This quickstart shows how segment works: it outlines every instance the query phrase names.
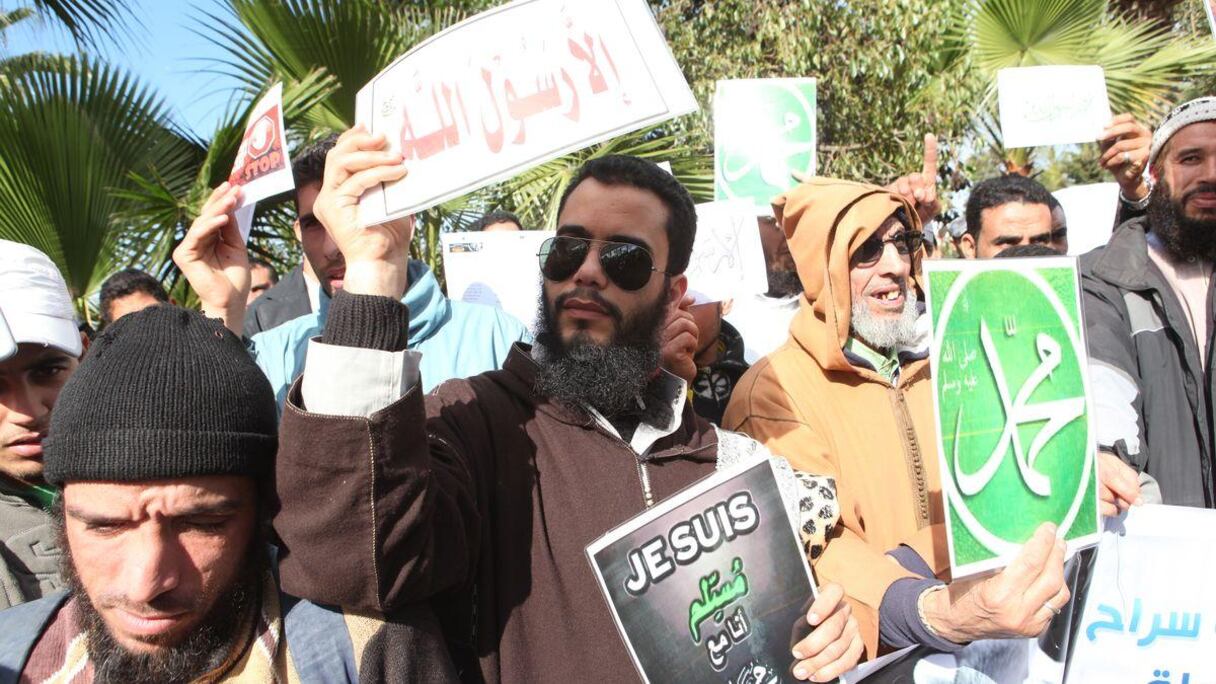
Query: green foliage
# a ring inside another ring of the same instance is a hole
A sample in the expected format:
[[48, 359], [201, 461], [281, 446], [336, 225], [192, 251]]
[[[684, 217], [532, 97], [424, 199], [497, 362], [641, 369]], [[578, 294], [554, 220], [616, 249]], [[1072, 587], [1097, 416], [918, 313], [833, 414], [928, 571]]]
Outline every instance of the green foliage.
[[154, 227], [127, 224], [120, 219], [129, 206], [122, 193], [132, 187], [131, 171], [151, 176], [174, 176], [190, 168], [190, 149], [172, 127], [164, 104], [142, 84], [121, 70], [89, 58], [63, 58], [22, 68], [6, 68], [6, 80], [0, 84], [0, 207], [0, 237], [31, 244], [46, 252], [60, 267], [84, 314], [84, 302], [107, 274], [124, 267], [153, 249], [160, 237]]

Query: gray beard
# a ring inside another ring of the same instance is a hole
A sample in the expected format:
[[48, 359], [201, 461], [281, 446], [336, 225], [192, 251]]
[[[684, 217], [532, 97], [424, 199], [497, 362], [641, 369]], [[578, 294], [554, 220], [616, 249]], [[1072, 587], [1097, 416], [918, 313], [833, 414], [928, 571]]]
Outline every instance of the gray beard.
[[874, 316], [865, 301], [853, 302], [851, 309], [851, 331], [854, 336], [876, 350], [887, 351], [909, 346], [917, 340], [917, 320], [919, 316], [918, 304], [915, 291], [910, 288], [905, 288], [905, 305], [899, 316], [895, 318]]

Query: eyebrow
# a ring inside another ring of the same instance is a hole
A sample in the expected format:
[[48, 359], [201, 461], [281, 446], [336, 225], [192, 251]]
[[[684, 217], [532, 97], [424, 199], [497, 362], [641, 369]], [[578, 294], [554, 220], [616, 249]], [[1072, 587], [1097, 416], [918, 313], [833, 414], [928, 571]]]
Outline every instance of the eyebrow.
[[[188, 506], [167, 517], [174, 518], [180, 518], [198, 516], [213, 516], [230, 515], [236, 513], [242, 505], [242, 500], [226, 498], [212, 503], [199, 503]], [[110, 524], [130, 522], [130, 518], [123, 516], [109, 516], [102, 513], [92, 513], [74, 506], [66, 505], [64, 510], [70, 517], [89, 524]]]

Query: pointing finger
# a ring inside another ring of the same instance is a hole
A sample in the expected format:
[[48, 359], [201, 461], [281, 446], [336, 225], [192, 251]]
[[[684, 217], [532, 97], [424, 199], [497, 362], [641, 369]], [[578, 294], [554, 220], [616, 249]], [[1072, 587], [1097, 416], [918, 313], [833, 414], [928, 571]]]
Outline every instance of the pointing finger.
[[926, 183], [936, 183], [938, 168], [938, 144], [936, 136], [930, 133], [925, 135], [924, 140], [924, 152], [922, 174]]

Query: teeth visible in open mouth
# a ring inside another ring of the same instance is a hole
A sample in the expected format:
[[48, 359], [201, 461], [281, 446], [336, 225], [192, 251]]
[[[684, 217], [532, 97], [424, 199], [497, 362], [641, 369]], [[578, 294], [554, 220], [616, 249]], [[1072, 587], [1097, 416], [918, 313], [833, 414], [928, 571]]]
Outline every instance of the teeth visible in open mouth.
[[888, 291], [888, 292], [877, 295], [878, 299], [886, 301], [892, 301], [897, 300], [901, 293], [898, 290]]

